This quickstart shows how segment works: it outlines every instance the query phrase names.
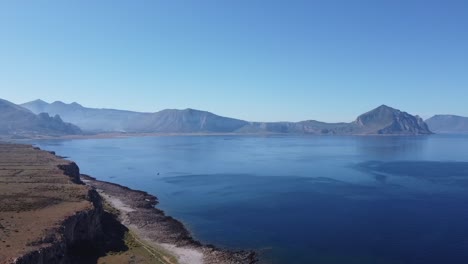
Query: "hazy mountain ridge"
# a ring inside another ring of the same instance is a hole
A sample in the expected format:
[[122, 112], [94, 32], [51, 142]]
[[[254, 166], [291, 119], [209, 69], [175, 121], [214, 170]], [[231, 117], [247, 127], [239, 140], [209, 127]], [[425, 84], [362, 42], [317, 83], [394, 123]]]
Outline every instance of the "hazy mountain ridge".
[[297, 122], [252, 122], [231, 118], [219, 116], [209, 112], [192, 109], [179, 110], [175, 109], [168, 109], [153, 113], [143, 113], [111, 109], [86, 108], [76, 103], [68, 104], [57, 102], [49, 104], [39, 100], [21, 105], [37, 113], [43, 111], [53, 114], [58, 114], [66, 120], [79, 126], [84, 130], [99, 132], [157, 133], [272, 133], [295, 134], [332, 135], [382, 135], [386, 134], [411, 135], [432, 134], [421, 118], [384, 105], [361, 115], [355, 121], [348, 123], [328, 123], [312, 120]]
[[209, 112], [190, 109], [179, 110], [173, 109], [168, 109], [150, 114], [142, 114], [136, 119], [128, 122], [126, 130], [129, 132], [148, 132], [171, 133], [195, 133], [210, 132], [227, 133], [235, 131], [248, 124], [248, 122], [241, 120], [219, 116]]
[[65, 120], [78, 126], [85, 131], [96, 132], [126, 132], [126, 123], [144, 113], [112, 109], [101, 109], [84, 107], [75, 102], [70, 104], [68, 104], [58, 101], [49, 104], [41, 100], [35, 100], [21, 105], [36, 114], [44, 112], [48, 113], [51, 115], [60, 115]]
[[455, 115], [435, 115], [425, 121], [431, 130], [436, 133], [457, 134], [468, 134], [468, 117], [459, 116]]
[[52, 117], [45, 113], [37, 115], [27, 109], [0, 98], [0, 134], [19, 137], [28, 137], [38, 135], [59, 136], [64, 135], [77, 134], [81, 134], [81, 129], [73, 124], [63, 122], [59, 115]]
[[328, 123], [312, 120], [306, 120], [308, 121], [292, 122], [252, 122], [238, 130], [237, 132], [248, 133], [260, 133], [264, 132], [271, 133], [280, 133], [303, 134], [344, 134], [344, 132], [348, 130], [349, 123]]
[[147, 133], [155, 132], [162, 133], [181, 133], [214, 132], [227, 133], [232, 132], [247, 124], [248, 122], [236, 119], [223, 117], [208, 112], [191, 109], [180, 110], [174, 109], [168, 109], [153, 113], [146, 113], [112, 109], [101, 109], [84, 107], [76, 103], [66, 104], [62, 102], [58, 101], [48, 104], [41, 100], [36, 100], [21, 105], [35, 113], [46, 112], [50, 114], [59, 114], [63, 119], [76, 125], [87, 131], [94, 132], [114, 132]]

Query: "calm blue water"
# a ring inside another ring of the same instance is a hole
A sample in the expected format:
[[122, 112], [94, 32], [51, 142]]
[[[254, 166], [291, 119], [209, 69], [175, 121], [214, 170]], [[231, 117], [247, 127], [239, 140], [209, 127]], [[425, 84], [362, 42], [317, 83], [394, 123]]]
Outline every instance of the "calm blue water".
[[258, 137], [232, 136], [182, 136], [178, 137], [148, 137], [142, 138], [39, 141], [34, 143], [43, 148], [77, 161], [82, 172], [102, 180], [114, 182], [155, 194], [160, 200], [160, 207], [169, 214], [183, 221], [198, 239], [204, 242], [230, 248], [252, 248], [261, 252], [262, 260], [271, 263], [366, 263], [415, 264], [468, 263], [468, 137], [457, 136], [401, 137]]

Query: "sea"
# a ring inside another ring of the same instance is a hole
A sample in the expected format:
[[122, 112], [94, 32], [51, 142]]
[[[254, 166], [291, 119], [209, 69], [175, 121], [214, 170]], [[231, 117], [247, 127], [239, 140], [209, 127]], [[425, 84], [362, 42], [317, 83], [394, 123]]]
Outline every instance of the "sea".
[[184, 223], [198, 241], [230, 249], [252, 249], [259, 253], [260, 263], [327, 264], [333, 263], [346, 264], [468, 264], [468, 136], [442, 135], [418, 136], [217, 136], [173, 136], [59, 140], [41, 140], [30, 142], [43, 149], [49, 150], [77, 162], [82, 173], [91, 175], [99, 180], [112, 182], [148, 192], [159, 198], [157, 207]]

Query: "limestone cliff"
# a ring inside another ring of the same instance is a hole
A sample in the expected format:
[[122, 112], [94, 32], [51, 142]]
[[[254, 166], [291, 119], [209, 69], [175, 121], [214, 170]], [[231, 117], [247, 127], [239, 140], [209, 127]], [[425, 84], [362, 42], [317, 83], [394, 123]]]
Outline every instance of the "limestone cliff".
[[74, 256], [80, 256], [84, 252], [99, 252], [101, 244], [103, 208], [99, 194], [92, 188], [81, 183], [78, 165], [74, 163], [64, 160], [48, 152], [39, 150], [30, 146], [13, 144], [0, 144], [0, 165], [2, 169], [0, 173], [0, 236], [3, 242], [0, 246], [0, 263], [36, 264], [57, 263], [63, 264], [76, 263]]
[[85, 251], [99, 251], [100, 246], [99, 242], [102, 235], [101, 220], [102, 210], [101, 199], [95, 190], [90, 190], [86, 199], [93, 202], [93, 207], [88, 210], [79, 211], [65, 219], [58, 229], [53, 231], [57, 232], [43, 238], [45, 239], [37, 242], [44, 245], [38, 249], [30, 252], [13, 260], [14, 264], [48, 264], [52, 263], [63, 264], [75, 263], [73, 257]]

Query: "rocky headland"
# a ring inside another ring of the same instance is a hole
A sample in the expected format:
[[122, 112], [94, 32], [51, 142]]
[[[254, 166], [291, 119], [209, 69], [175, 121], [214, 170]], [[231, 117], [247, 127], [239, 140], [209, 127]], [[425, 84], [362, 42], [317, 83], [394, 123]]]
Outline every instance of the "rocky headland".
[[79, 252], [83, 245], [92, 248], [99, 248], [99, 243], [102, 232], [101, 217], [103, 213], [101, 199], [95, 190], [83, 184], [80, 179], [78, 168], [75, 163], [61, 159], [53, 154], [45, 151], [41, 151], [30, 146], [13, 144], [0, 144], [0, 263], [72, 263], [73, 252]]
[[28, 145], [10, 144], [0, 144], [0, 264], [85, 263], [153, 263], [171, 264], [222, 263], [233, 264], [256, 263], [255, 253], [250, 251], [232, 251], [220, 249], [209, 245], [204, 245], [193, 238], [183, 224], [155, 207], [157, 198], [144, 192], [132, 190], [123, 186], [100, 181], [88, 176], [80, 175], [78, 166], [73, 162], [65, 160], [51, 152], [43, 151]]

